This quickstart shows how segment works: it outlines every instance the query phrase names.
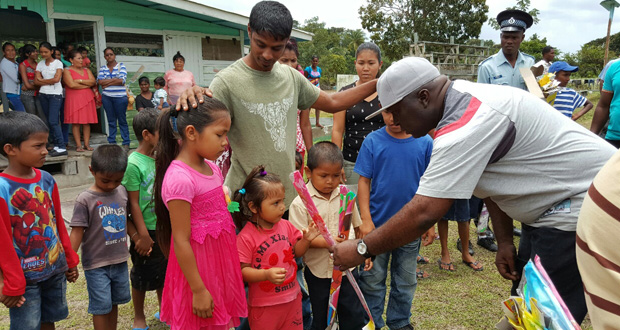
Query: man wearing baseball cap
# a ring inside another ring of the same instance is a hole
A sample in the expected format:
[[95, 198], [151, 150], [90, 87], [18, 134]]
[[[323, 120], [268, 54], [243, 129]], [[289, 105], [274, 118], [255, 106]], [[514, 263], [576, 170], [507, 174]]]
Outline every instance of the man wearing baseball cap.
[[[613, 147], [584, 128], [560, 114], [548, 104], [525, 91], [510, 87], [479, 84], [461, 80], [451, 81], [424, 58], [409, 57], [392, 64], [382, 75], [376, 85], [382, 108], [371, 116], [377, 115], [379, 111], [387, 111], [393, 114], [394, 122], [417, 139], [436, 128], [431, 161], [420, 182], [419, 188], [414, 198], [386, 223], [360, 240], [346, 241], [334, 247], [334, 260], [342, 269], [361, 264], [365, 258], [391, 250], [414, 240], [436, 223], [450, 207], [454, 199], [466, 199], [473, 195], [484, 199], [492, 219], [499, 245], [495, 263], [501, 276], [518, 282], [523, 265], [536, 254], [541, 261], [576, 320], [581, 323], [587, 312], [582, 284], [575, 258], [575, 230], [581, 204], [594, 176], [615, 151]], [[517, 255], [512, 236], [513, 218], [523, 223], [523, 233]], [[577, 159], [587, 159], [590, 166], [584, 167]]]

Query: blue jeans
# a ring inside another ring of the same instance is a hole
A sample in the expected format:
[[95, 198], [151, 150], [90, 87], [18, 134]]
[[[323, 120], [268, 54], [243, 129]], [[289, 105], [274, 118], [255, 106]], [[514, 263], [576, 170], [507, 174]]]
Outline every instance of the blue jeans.
[[111, 144], [116, 144], [117, 124], [117, 120], [124, 146], [125, 145], [130, 145], [130, 140], [129, 131], [127, 122], [126, 113], [128, 104], [128, 100], [126, 96], [122, 97], [110, 97], [102, 94], [102, 101], [106, 114], [108, 122], [108, 142]]
[[69, 314], [66, 298], [66, 278], [63, 272], [48, 279], [35, 284], [27, 285], [24, 295], [26, 302], [20, 307], [15, 307], [10, 309], [10, 330], [36, 330], [40, 329], [42, 323], [53, 323], [65, 319]]
[[89, 299], [88, 313], [95, 315], [104, 315], [111, 312], [113, 305], [125, 304], [131, 300], [129, 282], [128, 265], [126, 261], [121, 263], [105, 266], [84, 271], [84, 275], [86, 279]]
[[[377, 329], [384, 327], [386, 323], [390, 329], [397, 329], [410, 325], [411, 309], [414, 295], [417, 285], [416, 271], [417, 267], [417, 257], [421, 240], [419, 238], [414, 241], [394, 250], [377, 256], [375, 259], [373, 267], [370, 271], [360, 271], [360, 279], [359, 284], [371, 311]], [[386, 321], [385, 323], [382, 317], [385, 305], [386, 287], [386, 281], [388, 273], [388, 265], [390, 258], [390, 254], [392, 258], [391, 269], [391, 287], [387, 310]]]
[[45, 115], [48, 121], [50, 128], [50, 132], [54, 146], [64, 149], [66, 144], [65, 143], [61, 126], [60, 117], [60, 113], [62, 109], [63, 103], [63, 99], [62, 95], [48, 94], [39, 93], [39, 98]]
[[14, 111], [20, 111], [24, 112], [25, 108], [21, 100], [20, 95], [16, 94], [8, 93], [6, 93], [6, 95], [11, 104]]

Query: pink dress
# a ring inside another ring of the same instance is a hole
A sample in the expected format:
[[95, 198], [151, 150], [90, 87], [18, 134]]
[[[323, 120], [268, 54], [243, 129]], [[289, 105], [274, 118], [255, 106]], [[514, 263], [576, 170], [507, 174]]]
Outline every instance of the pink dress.
[[215, 307], [212, 318], [201, 318], [193, 314], [192, 302], [193, 294], [177, 260], [172, 240], [161, 306], [161, 320], [170, 325], [172, 330], [195, 330], [228, 329], [239, 325], [239, 317], [247, 317], [247, 306], [236, 243], [235, 227], [231, 216], [227, 209], [222, 183], [223, 179], [218, 167], [212, 162], [207, 161], [214, 174], [210, 176], [202, 175], [183, 162], [174, 160], [166, 172], [162, 189], [162, 198], [166, 205], [172, 200], [183, 200], [191, 203], [191, 236], [190, 243], [197, 262], [198, 271], [207, 289], [213, 297]]
[[[79, 89], [72, 89], [68, 87], [65, 90], [64, 119], [64, 124], [90, 124], [98, 122], [95, 99], [95, 96], [91, 88]], [[86, 68], [83, 68], [82, 74], [79, 74], [72, 69], [68, 69], [73, 80], [88, 80], [89, 76]]]

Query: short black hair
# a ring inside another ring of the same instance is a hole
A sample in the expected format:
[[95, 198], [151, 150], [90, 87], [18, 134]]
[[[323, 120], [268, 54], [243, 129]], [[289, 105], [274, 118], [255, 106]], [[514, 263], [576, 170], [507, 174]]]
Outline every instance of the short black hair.
[[282, 40], [290, 37], [293, 26], [293, 20], [290, 11], [282, 4], [276, 1], [260, 1], [252, 8], [249, 20], [249, 25], [252, 32], [261, 33], [265, 32], [271, 35], [277, 40]]
[[344, 159], [342, 153], [340, 149], [337, 145], [330, 141], [321, 141], [312, 146], [308, 152], [307, 165], [311, 171], [318, 167], [322, 164], [339, 164], [343, 167]]
[[0, 153], [5, 156], [4, 145], [9, 144], [18, 147], [32, 135], [36, 133], [49, 133], [48, 127], [38, 116], [24, 112], [16, 111], [10, 111], [0, 115], [0, 136]]
[[113, 53], [114, 55], [115, 53], [112, 47], [106, 47], [103, 51], [104, 56], [107, 50], [111, 50]]
[[87, 51], [88, 53], [88, 49], [87, 49], [83, 46], [81, 46], [77, 48], [77, 51], [81, 53], [82, 52]]
[[160, 76], [161, 77], [156, 77], [153, 82], [158, 85], [162, 87], [165, 87], [165, 80], [164, 78]]
[[545, 46], [542, 51], [542, 55], [544, 55], [551, 52], [554, 48], [550, 46]]
[[9, 46], [12, 46], [14, 49], [15, 47], [12, 43], [8, 42], [5, 42], [2, 46], [2, 51], [5, 52], [5, 48]]
[[141, 84], [144, 82], [148, 83], [149, 85], [150, 83], [150, 81], [148, 77], [144, 76], [140, 77], [138, 81], [140, 85]]
[[154, 134], [156, 130], [156, 124], [159, 112], [153, 108], [147, 108], [137, 113], [133, 119], [133, 129], [135, 134], [138, 141], [142, 141], [143, 138], [142, 133], [145, 128], [149, 133]]
[[71, 43], [67, 42], [63, 42], [59, 44], [58, 47], [59, 48], [61, 49], [63, 53], [66, 53], [70, 46], [74, 46]]
[[114, 173], [125, 172], [127, 165], [127, 153], [120, 146], [113, 144], [103, 145], [96, 148], [93, 152], [91, 160], [91, 168], [93, 172], [108, 173]]

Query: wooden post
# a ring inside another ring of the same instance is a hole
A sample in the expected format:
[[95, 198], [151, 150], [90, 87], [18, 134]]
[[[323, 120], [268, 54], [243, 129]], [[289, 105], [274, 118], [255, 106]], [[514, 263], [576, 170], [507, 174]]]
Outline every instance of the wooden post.
[[604, 63], [603, 67], [607, 64], [608, 60], [609, 49], [610, 39], [610, 32], [613, 16], [614, 9], [613, 7], [610, 11], [610, 16], [608, 22], [607, 34], [606, 41], [605, 55], [604, 59]]

